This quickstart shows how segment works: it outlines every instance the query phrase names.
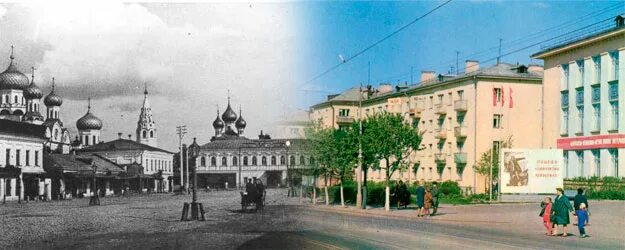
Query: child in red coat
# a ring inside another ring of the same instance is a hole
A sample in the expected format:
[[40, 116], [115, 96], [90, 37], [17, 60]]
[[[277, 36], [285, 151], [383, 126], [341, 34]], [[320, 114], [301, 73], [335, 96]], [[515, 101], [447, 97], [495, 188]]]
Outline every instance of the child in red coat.
[[542, 209], [540, 214], [538, 216], [542, 217], [543, 223], [545, 227], [547, 230], [547, 236], [551, 236], [552, 235], [553, 225], [551, 219], [551, 215], [552, 201], [550, 197], [546, 197], [542, 203], [541, 204]]

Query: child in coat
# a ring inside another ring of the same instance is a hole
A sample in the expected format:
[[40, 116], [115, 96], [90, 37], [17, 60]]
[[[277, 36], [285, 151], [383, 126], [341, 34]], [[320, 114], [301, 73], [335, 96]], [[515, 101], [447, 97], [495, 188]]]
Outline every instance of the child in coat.
[[425, 193], [424, 200], [425, 216], [429, 217], [430, 215], [430, 208], [432, 207], [432, 203], [433, 199], [431, 198], [433, 198], [429, 188], [427, 188]]
[[550, 197], [545, 197], [545, 198], [541, 205], [542, 209], [540, 214], [538, 216], [542, 217], [543, 223], [545, 227], [547, 230], [546, 234], [547, 236], [551, 236], [553, 231], [553, 225], [551, 219], [551, 217], [552, 201]]
[[579, 206], [580, 209], [576, 211], [576, 213], [578, 225], [577, 225], [579, 230], [580, 236], [578, 237], [583, 238], [585, 238], [590, 237], [586, 234], [585, 229], [585, 224], [587, 223], [588, 219], [588, 212], [586, 209], [586, 204], [582, 202]]

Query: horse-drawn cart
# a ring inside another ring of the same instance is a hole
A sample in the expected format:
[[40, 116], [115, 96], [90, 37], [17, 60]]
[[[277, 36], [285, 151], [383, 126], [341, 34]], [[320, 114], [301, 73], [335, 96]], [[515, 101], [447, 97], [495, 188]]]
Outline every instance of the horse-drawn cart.
[[241, 202], [242, 210], [243, 212], [247, 211], [248, 206], [250, 206], [254, 205], [256, 209], [256, 211], [262, 210], [265, 204], [266, 191], [263, 191], [263, 193], [259, 198], [257, 194], [249, 194], [246, 192], [240, 192], [241, 196]]

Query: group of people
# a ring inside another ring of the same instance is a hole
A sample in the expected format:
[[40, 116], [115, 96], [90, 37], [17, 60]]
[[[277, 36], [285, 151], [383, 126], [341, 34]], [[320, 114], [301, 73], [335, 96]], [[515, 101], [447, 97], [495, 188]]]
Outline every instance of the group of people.
[[398, 209], [401, 205], [405, 208], [409, 205], [410, 201], [410, 193], [406, 184], [401, 180], [397, 183], [397, 184], [393, 186], [392, 196], [396, 202]]
[[584, 238], [589, 237], [586, 233], [585, 227], [588, 225], [590, 213], [588, 210], [588, 201], [584, 194], [584, 190], [580, 188], [577, 190], [577, 194], [574, 198], [574, 204], [571, 206], [569, 199], [564, 193], [563, 188], [556, 188], [557, 195], [553, 201], [550, 197], [546, 197], [541, 204], [542, 208], [539, 216], [542, 217], [543, 223], [547, 231], [546, 236], [559, 236], [558, 231], [558, 225], [562, 225], [562, 237], [568, 237], [567, 225], [570, 224], [570, 220], [569, 213], [570, 213], [577, 218], [577, 224], [580, 238]]
[[256, 178], [254, 182], [251, 178], [250, 178], [246, 184], [246, 189], [245, 193], [247, 201], [250, 202], [254, 202], [256, 205], [257, 209], [262, 207], [263, 205], [263, 197], [265, 193], [265, 188], [261, 180]]
[[[437, 182], [433, 182], [431, 188], [427, 188], [423, 186], [423, 181], [420, 181], [418, 186], [416, 190], [416, 201], [418, 217], [428, 217], [437, 213], [438, 206], [439, 190], [438, 192]], [[430, 209], [433, 209], [432, 213], [430, 213]]]

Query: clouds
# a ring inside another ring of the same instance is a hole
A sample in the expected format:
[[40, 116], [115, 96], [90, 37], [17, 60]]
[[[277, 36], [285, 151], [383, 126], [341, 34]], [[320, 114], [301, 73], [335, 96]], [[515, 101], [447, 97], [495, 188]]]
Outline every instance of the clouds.
[[296, 81], [297, 75], [291, 55], [297, 53], [296, 24], [292, 6], [285, 4], [255, 4], [252, 8], [247, 4], [145, 4], [63, 2], [0, 6], [0, 31], [5, 39], [0, 40], [0, 65], [5, 65], [11, 43], [16, 45], [16, 63], [23, 72], [33, 64], [37, 69], [37, 81], [40, 86], [49, 87], [52, 75], [57, 79], [59, 94], [70, 101], [63, 105], [64, 121], [72, 130], [74, 121], [83, 114], [87, 96], [94, 99], [94, 113], [105, 121], [104, 138], [113, 139], [118, 132], [134, 131], [143, 97], [143, 84], [148, 83], [154, 113], [160, 132], [160, 144], [172, 148], [175, 143], [174, 128], [179, 123], [186, 123], [200, 141], [206, 141], [210, 135], [210, 122], [214, 116], [216, 103], [225, 107], [227, 89], [231, 89], [234, 106], [241, 104], [252, 134], [283, 116], [290, 100], [292, 82]]

